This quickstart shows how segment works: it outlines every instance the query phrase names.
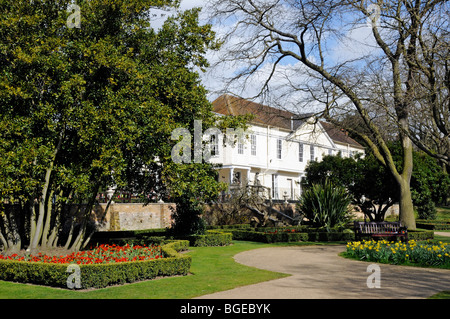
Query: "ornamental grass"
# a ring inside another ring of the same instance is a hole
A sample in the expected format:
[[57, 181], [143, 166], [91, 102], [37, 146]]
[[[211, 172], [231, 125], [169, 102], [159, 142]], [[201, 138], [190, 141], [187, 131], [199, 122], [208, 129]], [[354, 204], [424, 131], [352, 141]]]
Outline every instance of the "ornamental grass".
[[425, 242], [418, 242], [411, 240], [407, 243], [382, 240], [377, 241], [373, 240], [362, 240], [364, 241], [348, 242], [346, 251], [347, 256], [361, 260], [384, 263], [397, 264], [413, 265], [425, 267], [431, 267], [450, 268], [450, 244], [441, 242], [437, 243]]

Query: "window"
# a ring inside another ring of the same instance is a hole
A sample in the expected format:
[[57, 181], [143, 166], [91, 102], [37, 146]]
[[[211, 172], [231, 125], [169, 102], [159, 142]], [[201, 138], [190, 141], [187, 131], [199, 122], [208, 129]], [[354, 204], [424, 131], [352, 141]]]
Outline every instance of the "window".
[[241, 182], [241, 172], [235, 172], [234, 174], [232, 183], [235, 184], [240, 184]]
[[283, 140], [279, 139], [277, 141], [277, 158], [280, 159], [282, 158], [282, 141]]
[[314, 146], [312, 145], [310, 145], [310, 160], [313, 161], [315, 160], [315, 153]]
[[272, 174], [272, 198], [277, 199], [278, 199], [278, 175], [276, 174]]
[[244, 154], [244, 145], [240, 140], [238, 143], [238, 154]]
[[214, 134], [210, 136], [210, 142], [211, 152], [211, 156], [215, 156], [219, 155], [219, 148], [218, 137]]
[[332, 155], [333, 151], [332, 153], [332, 149], [328, 149], [328, 155]]
[[251, 154], [252, 156], [256, 156], [256, 135], [251, 135]]
[[304, 153], [303, 155], [304, 150], [304, 146], [303, 143], [299, 143], [299, 162], [303, 162], [304, 158]]

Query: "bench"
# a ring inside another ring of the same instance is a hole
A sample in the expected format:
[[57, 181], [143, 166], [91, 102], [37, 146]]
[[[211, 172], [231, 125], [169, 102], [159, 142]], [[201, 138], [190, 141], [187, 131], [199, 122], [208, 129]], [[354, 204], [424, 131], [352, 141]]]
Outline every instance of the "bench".
[[362, 222], [354, 221], [355, 233], [355, 239], [360, 241], [364, 237], [370, 237], [373, 239], [389, 237], [403, 238], [408, 243], [408, 238], [407, 227], [402, 226], [400, 222]]

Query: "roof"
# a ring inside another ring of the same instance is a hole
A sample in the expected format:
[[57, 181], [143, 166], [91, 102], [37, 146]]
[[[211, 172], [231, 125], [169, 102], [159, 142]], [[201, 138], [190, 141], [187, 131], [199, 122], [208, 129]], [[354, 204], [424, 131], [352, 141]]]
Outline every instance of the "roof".
[[214, 111], [221, 114], [228, 115], [245, 115], [252, 114], [254, 117], [251, 122], [255, 124], [268, 125], [289, 130], [294, 130], [303, 124], [305, 120], [309, 118], [312, 115], [298, 115], [288, 111], [282, 110], [234, 96], [226, 94], [222, 95], [212, 102]]
[[347, 144], [360, 148], [364, 148], [364, 147], [348, 135], [348, 133], [344, 130], [337, 127], [330, 123], [322, 121], [320, 121], [320, 123], [331, 139], [336, 143]]
[[[296, 114], [288, 111], [282, 110], [234, 96], [229, 94], [225, 94], [220, 96], [212, 102], [214, 112], [225, 115], [245, 115], [252, 114], [254, 117], [251, 123], [258, 125], [268, 125], [288, 130], [295, 130], [303, 124], [313, 114]], [[338, 143], [351, 145], [355, 147], [364, 148], [360, 144], [350, 137], [346, 132], [327, 122], [320, 121], [320, 123], [326, 132], [333, 141]]]

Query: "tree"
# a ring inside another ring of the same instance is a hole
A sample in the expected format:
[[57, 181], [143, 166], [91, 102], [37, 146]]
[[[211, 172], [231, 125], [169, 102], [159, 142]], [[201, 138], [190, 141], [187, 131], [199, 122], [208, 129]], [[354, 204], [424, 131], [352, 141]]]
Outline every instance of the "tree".
[[[352, 196], [354, 204], [358, 205], [371, 221], [383, 221], [387, 211], [399, 198], [398, 188], [395, 187], [395, 180], [386, 167], [380, 164], [373, 154], [369, 153], [363, 159], [343, 158], [339, 156], [325, 156], [321, 162], [310, 162], [306, 169], [306, 177], [303, 183], [305, 188], [310, 187], [315, 184], [322, 184], [327, 180], [338, 186], [344, 187]], [[413, 151], [414, 167], [411, 180], [412, 199], [420, 218], [432, 218], [435, 213], [435, 204], [445, 203], [450, 188], [450, 178], [436, 160], [422, 151]], [[390, 144], [390, 149], [397, 166], [402, 164], [402, 150], [399, 144]]]
[[[232, 80], [251, 79], [253, 75], [266, 76], [256, 97], [272, 96], [273, 100], [291, 96], [299, 105], [311, 105], [322, 108], [316, 113], [336, 125], [342, 125], [341, 119], [348, 114], [359, 117], [362, 127], [352, 128], [351, 133], [359, 136], [371, 150], [375, 156], [389, 171], [395, 180], [400, 196], [400, 221], [410, 229], [416, 229], [410, 186], [413, 163], [412, 152], [414, 143], [419, 140], [411, 126], [412, 122], [411, 114], [418, 104], [417, 95], [421, 92], [427, 91], [437, 95], [436, 86], [429, 85], [423, 90], [418, 79], [430, 75], [426, 80], [432, 82], [446, 72], [425, 73], [431, 70], [439, 50], [429, 35], [434, 34], [440, 45], [449, 47], [444, 37], [446, 29], [446, 1], [419, 0], [372, 1], [338, 0], [246, 1], [228, 0], [214, 2], [212, 18], [228, 23], [236, 21], [225, 38], [231, 40], [227, 53], [222, 60], [226, 62], [237, 61], [239, 68]], [[402, 161], [401, 170], [396, 166], [383, 130], [386, 125], [381, 123], [388, 123], [393, 129], [393, 133], [402, 146]], [[423, 116], [439, 113], [429, 121], [441, 120], [447, 124], [446, 102], [442, 104], [435, 99], [435, 104], [426, 106], [430, 112], [422, 112]], [[282, 77], [284, 81], [281, 86], [271, 85], [274, 79]], [[431, 112], [437, 106], [442, 106], [445, 112]], [[441, 158], [440, 154], [429, 147], [429, 153]], [[443, 131], [444, 139], [449, 136]]]
[[[210, 195], [221, 187], [212, 176], [213, 167], [207, 163], [195, 164], [191, 170], [173, 165], [170, 155], [173, 144], [171, 133], [176, 127], [191, 127], [194, 119], [202, 120], [206, 128], [214, 123], [211, 105], [206, 98], [206, 91], [200, 83], [198, 72], [209, 66], [204, 56], [207, 50], [218, 48], [209, 25], [199, 25], [197, 8], [168, 18], [159, 32], [151, 28], [149, 9], [165, 5], [177, 7], [178, 2], [167, 0], [138, 0], [124, 1], [100, 0], [80, 1], [74, 11], [67, 11], [71, 1], [55, 1], [1, 1], [0, 6], [0, 167], [0, 239], [5, 249], [16, 250], [27, 246], [31, 250], [60, 245], [73, 250], [82, 249], [90, 239], [89, 224], [92, 208], [99, 190], [115, 185], [119, 189], [127, 188], [145, 196], [157, 190], [161, 198], [175, 197], [194, 185], [204, 185], [204, 192]], [[79, 26], [71, 20], [74, 14], [81, 18]]]
[[337, 186], [342, 187], [348, 191], [351, 196], [353, 204], [359, 206], [365, 215], [372, 221], [383, 221], [387, 210], [399, 199], [398, 188], [395, 187], [395, 180], [387, 169], [369, 152], [364, 158], [344, 158], [340, 156], [325, 156], [321, 162], [310, 162], [306, 169], [306, 178], [304, 182], [304, 187], [308, 188], [315, 184], [322, 184], [328, 180]]

